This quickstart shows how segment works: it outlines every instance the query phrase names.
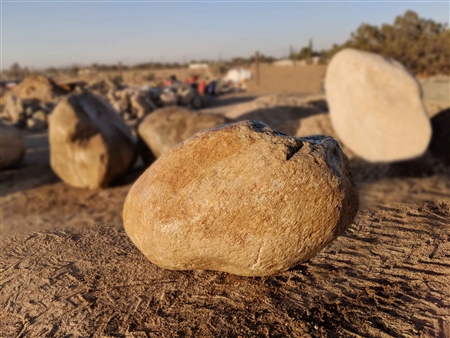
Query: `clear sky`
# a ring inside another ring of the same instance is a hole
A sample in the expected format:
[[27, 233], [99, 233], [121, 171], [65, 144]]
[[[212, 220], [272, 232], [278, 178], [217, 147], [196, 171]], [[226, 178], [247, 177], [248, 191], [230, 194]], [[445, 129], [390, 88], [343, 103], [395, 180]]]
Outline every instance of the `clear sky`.
[[397, 15], [402, 15], [408, 9], [414, 10], [422, 17], [443, 23], [449, 21], [449, 1], [386, 1], [382, 2], [356, 1], [320, 1], [298, 2], [227, 1], [179, 2], [161, 1], [157, 2], [129, 1], [26, 1], [2, 1], [2, 68], [8, 68], [14, 62], [36, 69], [52, 66], [87, 65], [94, 63], [115, 63], [119, 60], [126, 64], [153, 61], [169, 62], [204, 58], [213, 59], [227, 59], [237, 56], [250, 56], [257, 50], [267, 55], [282, 57], [287, 55], [290, 45], [297, 49], [308, 44], [309, 39], [313, 38], [314, 50], [330, 48], [333, 43], [343, 43], [362, 22], [372, 24], [392, 23]]

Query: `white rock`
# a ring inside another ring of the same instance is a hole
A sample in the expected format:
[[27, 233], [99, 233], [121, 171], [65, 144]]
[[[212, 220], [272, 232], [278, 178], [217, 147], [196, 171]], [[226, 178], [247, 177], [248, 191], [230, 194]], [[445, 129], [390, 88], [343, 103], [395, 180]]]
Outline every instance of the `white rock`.
[[422, 155], [427, 148], [431, 137], [431, 129], [430, 122], [421, 99], [421, 89], [417, 81], [400, 63], [375, 54], [349, 49], [345, 49], [334, 56], [328, 67], [326, 77], [326, 93], [333, 125], [341, 140], [357, 155], [371, 162], [385, 162], [409, 159]]

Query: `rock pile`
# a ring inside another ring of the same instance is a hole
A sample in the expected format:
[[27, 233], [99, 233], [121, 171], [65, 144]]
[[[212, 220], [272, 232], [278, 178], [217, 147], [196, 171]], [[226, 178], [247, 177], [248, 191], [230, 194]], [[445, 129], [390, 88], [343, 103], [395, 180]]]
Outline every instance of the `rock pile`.
[[5, 123], [13, 124], [19, 127], [26, 127], [32, 131], [42, 130], [47, 127], [47, 115], [50, 114], [59, 99], [68, 93], [68, 91], [59, 86], [50, 79], [43, 76], [28, 76], [20, 84], [14, 87], [9, 93], [5, 94], [3, 111], [1, 117]]
[[134, 184], [127, 197], [124, 208], [124, 223], [126, 232], [135, 245], [154, 263], [168, 269], [188, 269], [215, 270], [248, 276], [260, 276], [273, 274], [291, 268], [315, 255], [350, 225], [358, 209], [358, 197], [346, 158], [337, 142], [332, 137], [322, 136], [297, 138], [278, 133], [262, 123], [254, 121], [243, 121], [199, 133], [173, 149], [153, 164]]
[[64, 95], [68, 94], [68, 91], [58, 85], [51, 79], [40, 75], [35, 76], [30, 76], [26, 77], [23, 81], [12, 89], [12, 95], [23, 100], [32, 99], [37, 100], [41, 102], [51, 102], [56, 100], [60, 97]]
[[116, 90], [110, 89], [107, 94], [107, 98], [116, 111], [120, 113], [120, 114], [125, 120], [138, 119], [142, 118], [157, 108], [151, 96], [136, 89], [132, 88], [125, 88], [120, 90]]
[[61, 101], [55, 109], [51, 116], [49, 131], [51, 158], [51, 166], [55, 173], [65, 182], [76, 187], [93, 189], [106, 187], [126, 172], [135, 161], [135, 141], [127, 126], [110, 105], [102, 98], [87, 92], [78, 94], [74, 94]]
[[31, 130], [36, 131], [45, 129], [47, 125], [48, 116], [52, 111], [55, 105], [53, 102], [41, 102], [36, 99], [21, 99], [12, 94], [6, 95], [4, 108], [1, 116], [4, 121], [10, 124], [14, 124], [18, 127], [26, 127]]
[[189, 85], [181, 84], [165, 88], [164, 89], [159, 96], [159, 101], [163, 107], [168, 107], [176, 105], [184, 106], [195, 109], [201, 109], [207, 105], [205, 98], [198, 93], [194, 88]]
[[231, 122], [231, 120], [219, 115], [198, 113], [181, 107], [169, 107], [167, 108], [159, 109], [153, 113], [144, 118], [138, 127], [138, 134], [143, 146], [142, 155], [146, 163], [151, 163], [154, 159], [159, 157], [177, 145], [200, 131]]
[[421, 88], [416, 80], [399, 62], [374, 54], [350, 49], [346, 49], [335, 55], [327, 69], [325, 85], [332, 123], [341, 140], [353, 151], [362, 158], [372, 162], [386, 162], [403, 160], [412, 158], [422, 155], [427, 148], [431, 137], [431, 126], [421, 98]]

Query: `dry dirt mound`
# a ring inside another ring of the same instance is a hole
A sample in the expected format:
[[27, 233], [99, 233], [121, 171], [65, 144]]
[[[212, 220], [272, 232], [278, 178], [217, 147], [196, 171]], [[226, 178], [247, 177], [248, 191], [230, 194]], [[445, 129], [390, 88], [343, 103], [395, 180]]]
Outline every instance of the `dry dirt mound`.
[[53, 81], [49, 78], [43, 76], [37, 75], [39, 76], [29, 76], [24, 79], [20, 84], [15, 86], [10, 93], [21, 99], [36, 99], [42, 102], [47, 102], [52, 101], [59, 96], [64, 95], [69, 92], [63, 88], [59, 86]]
[[130, 337], [344, 337], [448, 337], [450, 333], [450, 277], [449, 234], [450, 202], [443, 201], [414, 204], [394, 204], [362, 211], [348, 231], [309, 262], [289, 271], [273, 277], [251, 278], [205, 271], [185, 272], [163, 270], [150, 263], [131, 243], [124, 232], [108, 224], [87, 228], [48, 231], [6, 236], [2, 242], [1, 258], [2, 316], [2, 336], [9, 337], [77, 336]]

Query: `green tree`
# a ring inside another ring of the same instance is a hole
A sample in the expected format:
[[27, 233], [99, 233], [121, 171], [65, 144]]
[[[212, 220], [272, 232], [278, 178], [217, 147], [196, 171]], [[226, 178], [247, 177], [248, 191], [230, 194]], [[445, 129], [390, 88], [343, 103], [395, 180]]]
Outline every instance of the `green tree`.
[[334, 45], [327, 53], [328, 58], [330, 58], [341, 49], [348, 47], [370, 52], [378, 53], [384, 56], [395, 59], [403, 64], [415, 74], [426, 75], [430, 75], [442, 73], [447, 74], [450, 72], [450, 31], [447, 25], [443, 24], [437, 23], [432, 20], [421, 19], [418, 14], [412, 11], [408, 11], [402, 16], [398, 16], [395, 20], [393, 24], [384, 24], [380, 27], [365, 24], [361, 24], [355, 32], [351, 34], [351, 38], [342, 45]]

